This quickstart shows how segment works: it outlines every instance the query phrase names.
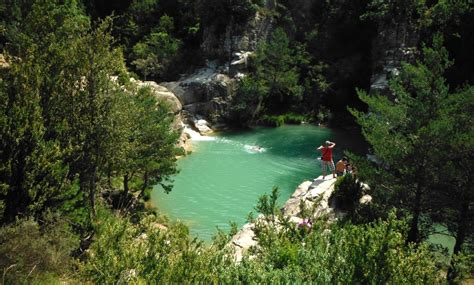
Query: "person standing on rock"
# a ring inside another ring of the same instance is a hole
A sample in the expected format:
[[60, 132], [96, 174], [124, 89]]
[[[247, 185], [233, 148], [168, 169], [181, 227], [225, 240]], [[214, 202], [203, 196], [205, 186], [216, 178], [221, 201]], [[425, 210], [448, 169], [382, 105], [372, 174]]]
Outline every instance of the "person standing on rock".
[[323, 178], [324, 179], [326, 175], [326, 168], [327, 168], [332, 172], [333, 176], [333, 178], [336, 178], [335, 167], [332, 156], [332, 151], [336, 144], [334, 142], [326, 141], [325, 144], [317, 148], [317, 150], [319, 150], [322, 152], [321, 163]]

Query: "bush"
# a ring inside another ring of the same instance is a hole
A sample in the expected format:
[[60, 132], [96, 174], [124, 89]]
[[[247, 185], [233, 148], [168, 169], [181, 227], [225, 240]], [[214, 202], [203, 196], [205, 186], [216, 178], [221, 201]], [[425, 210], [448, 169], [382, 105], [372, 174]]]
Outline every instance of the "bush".
[[288, 114], [284, 114], [284, 120], [286, 124], [301, 124], [304, 120], [305, 122], [305, 116], [299, 114], [291, 113], [286, 113]]
[[278, 193], [275, 188], [271, 195], [265, 195], [260, 198], [256, 210], [273, 218], [257, 223], [254, 229], [259, 245], [248, 252], [255, 254], [251, 259], [247, 256], [238, 264], [234, 263], [232, 253], [224, 246], [229, 240], [221, 233], [216, 244], [207, 247], [197, 240], [190, 237], [187, 228], [181, 224], [168, 224], [166, 228], [156, 225], [156, 217], [150, 216], [135, 224], [106, 210], [99, 211], [96, 227], [97, 234], [89, 250], [89, 257], [79, 267], [81, 276], [88, 282], [109, 284], [116, 283], [173, 283], [272, 284], [301, 284], [305, 283], [322, 284], [436, 284], [440, 281], [434, 259], [425, 245], [406, 245], [405, 236], [407, 227], [405, 223], [396, 219], [395, 214], [390, 214], [388, 219], [364, 225], [357, 225], [333, 223], [329, 225], [322, 220], [313, 221], [312, 226], [303, 234], [299, 233], [297, 224], [291, 223], [283, 217], [276, 204]]
[[228, 267], [231, 262], [230, 258], [226, 259], [211, 248], [205, 247], [202, 242], [189, 236], [189, 231], [183, 224], [177, 223], [164, 226], [157, 223], [157, 219], [152, 215], [143, 218], [138, 224], [134, 224], [123, 217], [115, 215], [106, 209], [98, 211], [98, 222], [95, 226], [96, 234], [94, 242], [90, 246], [88, 259], [79, 266], [81, 276], [86, 280], [96, 284], [108, 284], [123, 283], [140, 284], [153, 283], [157, 284], [212, 283], [212, 280], [217, 280], [218, 275], [215, 271], [216, 266]]
[[330, 198], [330, 200], [335, 202], [337, 208], [348, 211], [351, 213], [353, 213], [357, 205], [359, 200], [363, 194], [363, 189], [361, 183], [356, 180], [352, 175], [348, 174], [338, 178], [334, 186], [334, 190]]
[[2, 284], [15, 284], [42, 283], [47, 284], [51, 281], [58, 278], [69, 272], [73, 260], [70, 256], [71, 252], [78, 248], [79, 242], [77, 237], [73, 235], [68, 226], [62, 221], [48, 221], [42, 227], [33, 220], [29, 219], [27, 220], [21, 220], [11, 225], [0, 228], [0, 269], [3, 274]]
[[285, 124], [300, 124], [305, 120], [305, 116], [293, 113], [286, 113], [288, 114], [278, 115], [265, 115], [260, 119], [259, 123], [263, 125], [273, 127], [277, 127], [281, 126]]
[[279, 116], [273, 115], [265, 115], [260, 119], [259, 123], [265, 126], [274, 127], [279, 127], [285, 124], [285, 120], [284, 116], [280, 115]]
[[257, 223], [255, 233], [260, 246], [254, 251], [256, 255], [251, 259], [245, 259], [238, 267], [230, 268], [220, 277], [232, 283], [257, 283], [300, 284], [310, 283], [315, 284], [442, 284], [434, 256], [430, 253], [427, 244], [414, 245], [405, 243], [407, 224], [403, 221], [397, 220], [396, 214], [392, 212], [387, 220], [379, 220], [375, 222], [363, 225], [336, 223], [329, 225], [322, 220], [314, 220], [310, 231], [304, 235], [298, 235], [298, 225], [284, 222], [284, 218], [280, 214], [277, 219], [280, 223], [273, 227], [263, 223]]

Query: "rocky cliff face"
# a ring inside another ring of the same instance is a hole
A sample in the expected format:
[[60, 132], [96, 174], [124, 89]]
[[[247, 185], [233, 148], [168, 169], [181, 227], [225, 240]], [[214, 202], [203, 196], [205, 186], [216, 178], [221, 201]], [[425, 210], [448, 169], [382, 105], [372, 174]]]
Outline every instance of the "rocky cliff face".
[[[271, 31], [273, 22], [273, 18], [259, 11], [257, 11], [254, 16], [249, 19], [246, 23], [241, 24], [232, 22], [231, 19], [225, 28], [225, 33], [217, 33], [222, 28], [215, 25], [204, 27], [203, 36], [203, 43], [201, 44], [201, 48], [207, 58], [224, 60], [227, 64], [231, 62], [236, 52], [255, 51], [260, 41], [267, 39]], [[265, 0], [265, 10], [270, 11], [274, 9], [276, 4], [274, 0]]]
[[388, 82], [393, 76], [397, 76], [402, 62], [411, 62], [414, 58], [419, 39], [418, 31], [414, 27], [415, 25], [409, 23], [408, 17], [399, 17], [401, 18], [379, 23], [378, 32], [374, 40], [372, 47], [372, 73], [370, 90], [371, 94], [377, 92], [384, 95], [390, 96], [390, 92], [388, 88]]
[[176, 95], [183, 107], [184, 115], [191, 119], [194, 117], [202, 117], [210, 120], [213, 124], [217, 124], [222, 121], [222, 115], [224, 114], [228, 99], [231, 95], [235, 85], [235, 79], [230, 78], [222, 66], [218, 66], [217, 63], [213, 62], [191, 74], [178, 81], [161, 83], [161, 85], [167, 88]]
[[[183, 107], [184, 120], [192, 124], [204, 118], [212, 124], [211, 128], [222, 126], [225, 119], [226, 108], [235, 90], [237, 81], [246, 73], [247, 59], [257, 48], [259, 42], [266, 39], [271, 32], [272, 24], [272, 17], [258, 11], [246, 23], [238, 26], [230, 20], [225, 28], [225, 32], [220, 34], [216, 32], [220, 28], [215, 26], [204, 27], [202, 49], [208, 59], [206, 65], [193, 73], [183, 76], [177, 81], [159, 83], [176, 95]], [[267, 0], [264, 8], [269, 11], [275, 8], [275, 0]]]

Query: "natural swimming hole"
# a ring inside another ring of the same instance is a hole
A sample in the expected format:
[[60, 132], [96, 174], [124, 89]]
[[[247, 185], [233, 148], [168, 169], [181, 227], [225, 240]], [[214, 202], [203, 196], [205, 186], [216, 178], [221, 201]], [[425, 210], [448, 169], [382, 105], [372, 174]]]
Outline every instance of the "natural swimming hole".
[[282, 205], [291, 195], [299, 184], [305, 180], [309, 180], [321, 175], [320, 163], [317, 159], [321, 153], [315, 150], [323, 141], [330, 140], [336, 142], [334, 160], [340, 158], [345, 150], [360, 152], [364, 147], [360, 135], [310, 125], [288, 126], [276, 128], [258, 128], [248, 131], [238, 131], [222, 133], [212, 139], [193, 142], [193, 153], [177, 161], [180, 171], [174, 178], [174, 188], [168, 195], [156, 186], [152, 194], [152, 202], [159, 212], [167, 215], [172, 219], [178, 219], [188, 225], [192, 235], [208, 242], [216, 232], [216, 227], [227, 231], [230, 227], [229, 222], [235, 222], [240, 228], [246, 221], [247, 215], [252, 212], [260, 196], [271, 191], [273, 187], [278, 187], [280, 191], [279, 205]]

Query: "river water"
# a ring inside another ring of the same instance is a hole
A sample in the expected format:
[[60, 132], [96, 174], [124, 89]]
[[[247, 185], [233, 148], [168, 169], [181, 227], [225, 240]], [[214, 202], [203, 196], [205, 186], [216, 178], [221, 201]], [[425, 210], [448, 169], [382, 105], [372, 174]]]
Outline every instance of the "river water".
[[[178, 219], [188, 225], [192, 234], [208, 242], [216, 231], [216, 227], [226, 230], [230, 229], [229, 222], [235, 222], [240, 227], [246, 222], [246, 218], [256, 205], [259, 196], [270, 192], [275, 185], [280, 189], [280, 205], [285, 202], [301, 182], [321, 175], [321, 169], [319, 160], [320, 152], [314, 149], [328, 139], [337, 143], [334, 156], [337, 160], [345, 150], [364, 151], [360, 136], [344, 133], [326, 128], [307, 125], [293, 126], [289, 125], [276, 128], [259, 128], [249, 131], [232, 132], [222, 133], [212, 139], [193, 141], [193, 153], [177, 161], [181, 172], [174, 177], [174, 189], [167, 195], [157, 186], [152, 193], [152, 201], [159, 211], [174, 219]], [[260, 145], [261, 149], [255, 147]]]

